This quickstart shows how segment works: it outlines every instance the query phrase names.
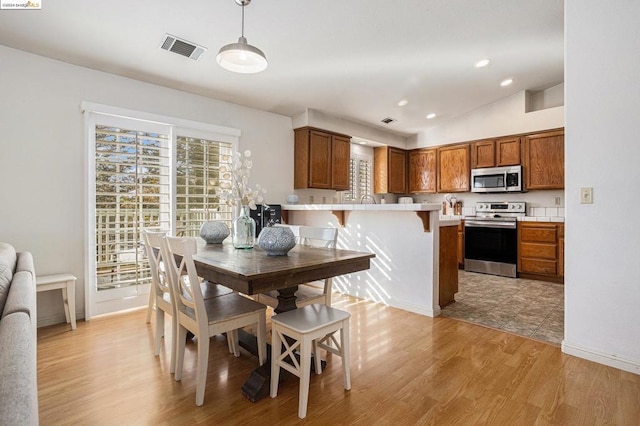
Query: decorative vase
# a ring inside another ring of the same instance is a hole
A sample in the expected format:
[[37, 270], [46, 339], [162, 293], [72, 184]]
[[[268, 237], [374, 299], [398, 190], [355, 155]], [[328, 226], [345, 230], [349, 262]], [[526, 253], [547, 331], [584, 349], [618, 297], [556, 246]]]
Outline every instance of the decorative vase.
[[253, 248], [255, 242], [256, 228], [256, 223], [253, 218], [250, 217], [250, 207], [242, 204], [240, 213], [237, 218], [233, 220], [232, 227], [232, 239], [234, 247], [240, 249], [249, 249]]
[[296, 244], [295, 236], [290, 228], [278, 226], [268, 227], [263, 228], [258, 238], [258, 246], [265, 250], [269, 256], [282, 256], [287, 254]]
[[207, 221], [202, 224], [199, 235], [205, 240], [207, 244], [220, 244], [229, 234], [229, 230], [227, 226], [224, 222], [220, 221]]

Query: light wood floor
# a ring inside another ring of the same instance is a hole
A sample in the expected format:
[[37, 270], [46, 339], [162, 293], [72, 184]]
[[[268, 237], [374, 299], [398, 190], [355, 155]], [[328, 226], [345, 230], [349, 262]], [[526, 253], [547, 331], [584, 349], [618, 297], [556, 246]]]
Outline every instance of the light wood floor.
[[[329, 358], [327, 367], [321, 376], [312, 374], [307, 422], [312, 424], [405, 425], [471, 425], [480, 424], [513, 425], [555, 424], [562, 425], [640, 425], [640, 376], [563, 354], [557, 346], [447, 318], [430, 318], [351, 298], [336, 296], [335, 306], [351, 311], [351, 363], [352, 391], [343, 391], [340, 358]], [[42, 425], [75, 424], [100, 425], [297, 424], [298, 382], [295, 378], [281, 383], [277, 399], [266, 398], [254, 404], [243, 397], [240, 388], [252, 369], [257, 366], [257, 359], [245, 352], [237, 359], [228, 353], [226, 342], [221, 336], [211, 339], [211, 352], [204, 406], [195, 407], [195, 344], [188, 345], [182, 382], [176, 382], [169, 373], [166, 343], [159, 357], [153, 355], [153, 325], [145, 324], [145, 311], [141, 310], [78, 323], [77, 331], [70, 331], [66, 324], [38, 329], [38, 374], [40, 421]]]

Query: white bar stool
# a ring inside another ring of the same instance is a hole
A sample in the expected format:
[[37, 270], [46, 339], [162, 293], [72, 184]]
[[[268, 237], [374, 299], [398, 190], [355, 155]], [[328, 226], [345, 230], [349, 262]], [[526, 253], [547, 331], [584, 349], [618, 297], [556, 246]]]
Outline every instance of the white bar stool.
[[[275, 315], [271, 318], [272, 326], [272, 356], [270, 396], [274, 399], [277, 395], [280, 367], [300, 377], [298, 417], [306, 418], [309, 389], [311, 361], [311, 353], [313, 350], [315, 361], [315, 367], [317, 374], [321, 374], [321, 362], [318, 352], [318, 346], [341, 357], [343, 370], [344, 388], [348, 391], [351, 387], [350, 379], [349, 346], [349, 323], [350, 313], [320, 304], [313, 304]], [[294, 353], [295, 348], [299, 350], [299, 363]], [[340, 331], [340, 343], [335, 337], [336, 331]], [[286, 338], [295, 339], [290, 345]], [[285, 346], [285, 352], [281, 353], [281, 346]], [[286, 358], [290, 359], [292, 363], [286, 362]], [[326, 343], [331, 340], [332, 346]]]
[[36, 292], [40, 292], [45, 291], [61, 289], [62, 293], [65, 314], [66, 322], [71, 324], [72, 331], [76, 329], [75, 295], [75, 283], [77, 279], [74, 275], [66, 273], [60, 274], [38, 276], [36, 278]]

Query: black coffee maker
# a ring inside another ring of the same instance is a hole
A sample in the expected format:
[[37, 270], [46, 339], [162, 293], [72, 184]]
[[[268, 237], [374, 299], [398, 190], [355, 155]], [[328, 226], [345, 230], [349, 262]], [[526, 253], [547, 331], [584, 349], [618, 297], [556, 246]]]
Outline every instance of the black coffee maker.
[[281, 205], [271, 204], [257, 204], [255, 210], [250, 210], [250, 216], [255, 220], [256, 224], [256, 236], [258, 236], [264, 227], [271, 226], [277, 223], [282, 223], [281, 212]]

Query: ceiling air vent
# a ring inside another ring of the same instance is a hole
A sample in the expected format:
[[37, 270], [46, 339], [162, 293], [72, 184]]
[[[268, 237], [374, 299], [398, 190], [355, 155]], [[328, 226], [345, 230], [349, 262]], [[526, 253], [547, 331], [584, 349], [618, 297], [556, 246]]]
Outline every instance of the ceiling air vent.
[[388, 117], [381, 120], [381, 122], [385, 124], [390, 124], [397, 121], [398, 120]]
[[207, 50], [206, 48], [185, 40], [169, 34], [165, 34], [165, 36], [160, 47], [165, 50], [176, 53], [194, 60], [198, 60], [201, 55]]

